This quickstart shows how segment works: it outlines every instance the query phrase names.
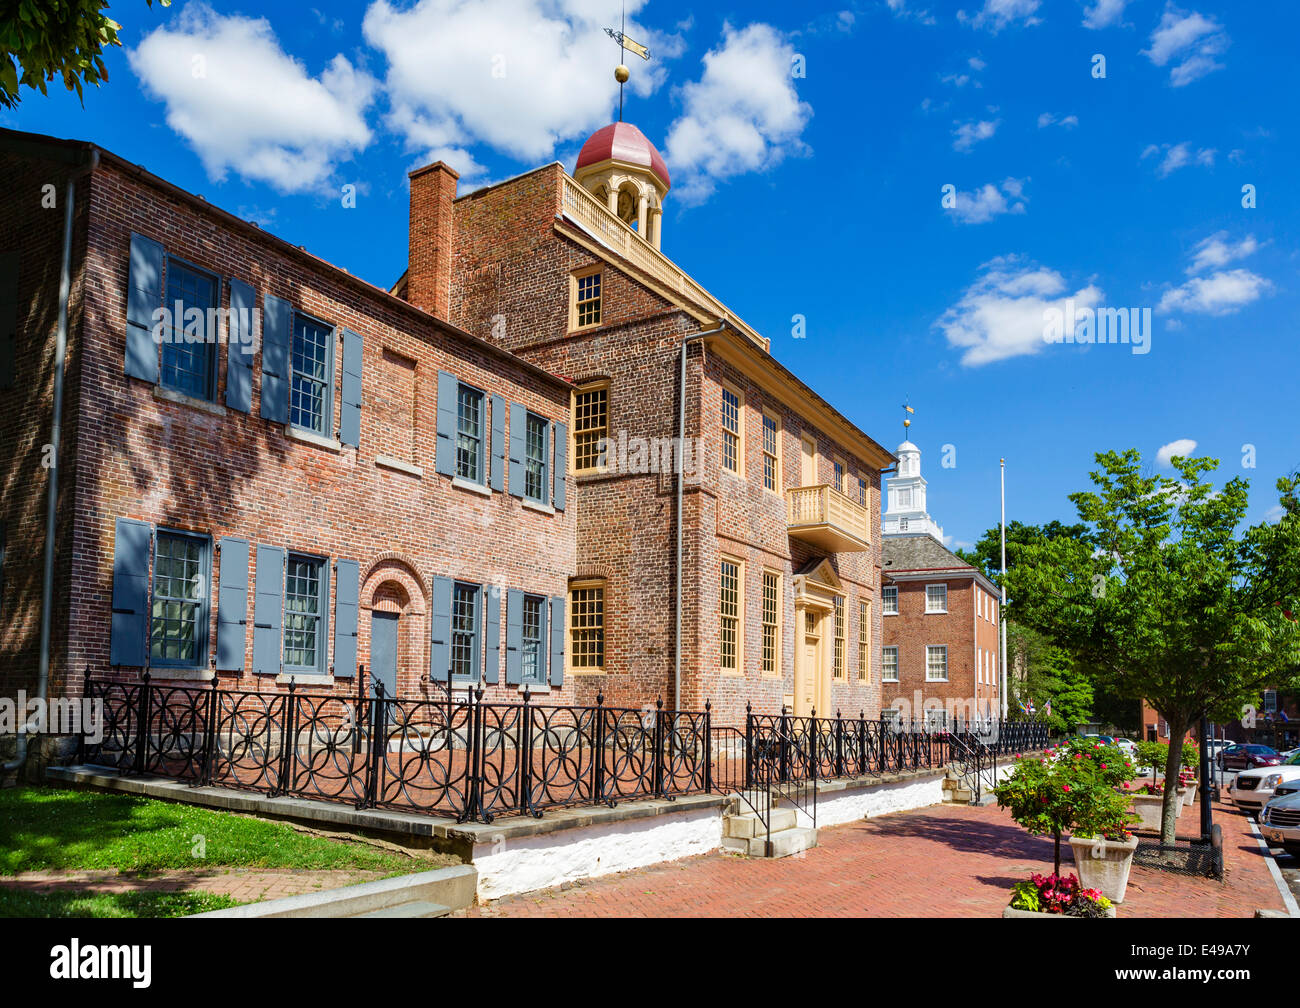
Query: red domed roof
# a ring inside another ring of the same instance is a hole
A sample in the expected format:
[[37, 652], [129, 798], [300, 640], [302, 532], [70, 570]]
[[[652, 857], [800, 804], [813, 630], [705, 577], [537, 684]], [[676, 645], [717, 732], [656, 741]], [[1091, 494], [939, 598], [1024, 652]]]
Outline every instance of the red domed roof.
[[600, 129], [587, 140], [578, 156], [575, 170], [610, 159], [614, 159], [648, 168], [668, 188], [671, 184], [666, 164], [656, 148], [635, 125], [625, 122], [616, 122]]

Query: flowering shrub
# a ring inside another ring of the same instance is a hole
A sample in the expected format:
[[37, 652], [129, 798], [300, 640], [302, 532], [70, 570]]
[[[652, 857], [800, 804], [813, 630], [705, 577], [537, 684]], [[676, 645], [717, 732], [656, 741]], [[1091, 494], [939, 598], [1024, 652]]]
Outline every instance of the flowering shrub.
[[1055, 843], [1055, 871], [1060, 873], [1060, 836], [1070, 830], [1074, 836], [1126, 840], [1131, 837], [1127, 827], [1137, 819], [1129, 810], [1125, 788], [1133, 774], [1133, 762], [1117, 747], [1085, 739], [1076, 739], [1063, 746], [1046, 750], [1041, 757], [1023, 757], [1018, 760], [1011, 775], [994, 789], [999, 806], [1008, 809], [1015, 820], [1032, 834], [1053, 836]]
[[1098, 918], [1106, 916], [1111, 904], [1097, 889], [1083, 889], [1075, 875], [1061, 876], [1055, 873], [1049, 876], [1034, 874], [1030, 880], [1017, 883], [1013, 886], [1011, 907], [1019, 910], [1079, 917]]

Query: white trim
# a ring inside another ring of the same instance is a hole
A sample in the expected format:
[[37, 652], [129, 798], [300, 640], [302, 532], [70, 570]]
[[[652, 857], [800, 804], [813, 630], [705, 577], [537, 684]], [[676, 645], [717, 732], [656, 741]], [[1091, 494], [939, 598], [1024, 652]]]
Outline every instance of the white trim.
[[[948, 586], [946, 582], [940, 582], [938, 583], [927, 583], [925, 586], [925, 606], [923, 614], [927, 615], [936, 614], [947, 614], [949, 610], [947, 606], [948, 598]], [[937, 588], [944, 588], [944, 609], [930, 609], [930, 590], [932, 587]]]
[[339, 440], [309, 432], [289, 424], [285, 424], [284, 429], [285, 436], [290, 439], [298, 441], [334, 452], [339, 452], [343, 451], [343, 445]]
[[532, 501], [526, 498], [521, 498], [521, 503], [524, 508], [544, 514], [553, 516], [557, 513], [554, 508], [548, 505]]
[[487, 486], [469, 481], [459, 477], [452, 477], [451, 481], [451, 485], [459, 489], [490, 497], [493, 491]]
[[[925, 682], [946, 682], [950, 681], [948, 662], [948, 646], [927, 644], [925, 647], [925, 661], [924, 670]], [[929, 651], [932, 648], [942, 648], [944, 653], [944, 676], [941, 678], [931, 678], [930, 674]]]
[[421, 478], [423, 477], [424, 471], [422, 467], [384, 454], [375, 454], [373, 461], [376, 466], [398, 471]]

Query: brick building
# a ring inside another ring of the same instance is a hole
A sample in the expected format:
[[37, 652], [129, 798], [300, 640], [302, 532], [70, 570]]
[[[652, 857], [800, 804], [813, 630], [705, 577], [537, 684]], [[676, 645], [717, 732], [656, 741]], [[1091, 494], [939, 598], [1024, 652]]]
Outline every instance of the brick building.
[[[167, 680], [220, 679], [238, 687], [283, 688], [290, 677], [319, 689], [354, 690], [358, 662], [402, 693], [418, 695], [454, 667], [460, 683], [486, 676], [498, 698], [529, 684], [553, 702], [665, 703], [695, 709], [712, 699], [718, 723], [740, 723], [745, 708], [877, 714], [880, 708], [880, 474], [896, 460], [772, 356], [768, 342], [660, 252], [668, 170], [652, 144], [629, 123], [599, 130], [582, 150], [573, 177], [556, 163], [457, 198], [457, 174], [441, 162], [410, 173], [409, 268], [390, 290], [379, 289], [89, 144], [0, 131], [0, 160], [9, 179], [0, 231], [0, 318], [11, 335], [13, 382], [0, 391], [1, 515], [9, 541], [0, 606], [9, 623], [0, 688], [31, 687], [38, 665], [45, 487], [38, 462], [50, 428], [65, 183], [76, 174], [50, 657], [53, 692], [77, 693], [84, 668]], [[200, 342], [154, 335], [152, 313], [177, 303], [218, 310], [195, 323]], [[55, 209], [42, 205], [46, 184], [58, 194]]]
[[33, 689], [40, 664], [46, 482], [42, 448], [50, 442], [67, 193], [75, 189], [68, 243], [66, 356], [49, 647], [50, 693], [78, 694], [85, 669], [132, 678], [145, 668], [160, 682], [220, 679], [233, 688], [283, 689], [290, 678], [315, 690], [355, 691], [358, 662], [392, 690], [418, 697], [453, 670], [460, 684], [484, 677], [495, 695], [515, 695], [519, 682], [559, 700], [573, 699], [573, 682], [564, 676], [565, 600], [576, 565], [575, 491], [565, 461], [571, 388], [565, 381], [92, 145], [0, 130], [0, 336], [0, 515], [6, 544], [0, 588], [0, 690]]
[[[923, 711], [945, 711], [949, 716], [996, 715], [1000, 712], [998, 594], [995, 584], [927, 534], [886, 536], [883, 547], [883, 708], [905, 718], [920, 718]], [[943, 715], [926, 713], [932, 720]]]

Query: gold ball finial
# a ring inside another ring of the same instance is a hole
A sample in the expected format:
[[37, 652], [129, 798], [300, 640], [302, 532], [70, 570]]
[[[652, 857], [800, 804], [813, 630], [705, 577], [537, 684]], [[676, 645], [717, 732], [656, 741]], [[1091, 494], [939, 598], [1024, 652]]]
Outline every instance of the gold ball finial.
[[630, 71], [626, 65], [620, 64], [614, 69], [614, 76], [617, 82], [624, 84], [630, 79]]
[[911, 420], [909, 419], [904, 419], [903, 423], [904, 423], [905, 428], [909, 428], [911, 424]]

